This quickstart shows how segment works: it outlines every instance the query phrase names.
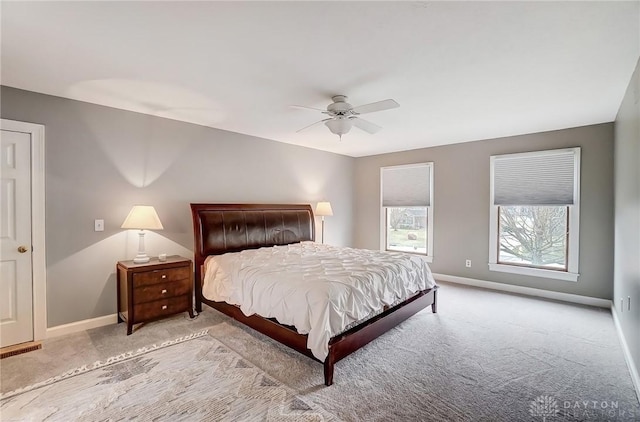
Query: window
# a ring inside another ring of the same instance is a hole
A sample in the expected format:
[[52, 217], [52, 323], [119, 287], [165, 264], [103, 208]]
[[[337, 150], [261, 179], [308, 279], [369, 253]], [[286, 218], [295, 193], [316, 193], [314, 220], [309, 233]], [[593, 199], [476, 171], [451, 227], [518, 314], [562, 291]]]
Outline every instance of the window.
[[579, 198], [580, 148], [571, 148], [527, 153], [491, 156], [490, 252], [489, 270], [566, 280], [577, 281], [578, 273]]
[[433, 163], [423, 163], [381, 168], [381, 249], [385, 250], [406, 252], [419, 254], [427, 256], [427, 261], [431, 262], [433, 254]]

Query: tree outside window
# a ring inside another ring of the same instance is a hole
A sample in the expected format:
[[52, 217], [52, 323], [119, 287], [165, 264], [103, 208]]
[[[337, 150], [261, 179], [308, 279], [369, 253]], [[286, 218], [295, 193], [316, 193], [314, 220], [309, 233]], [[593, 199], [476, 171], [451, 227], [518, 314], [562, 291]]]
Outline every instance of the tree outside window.
[[539, 268], [567, 270], [568, 207], [564, 206], [500, 206], [499, 211], [499, 263], [510, 264], [518, 264]]

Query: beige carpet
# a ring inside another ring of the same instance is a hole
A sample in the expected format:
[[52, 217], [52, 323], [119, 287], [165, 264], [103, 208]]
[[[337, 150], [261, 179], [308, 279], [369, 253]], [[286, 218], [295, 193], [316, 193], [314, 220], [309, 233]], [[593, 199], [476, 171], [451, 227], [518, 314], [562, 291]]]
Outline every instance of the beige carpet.
[[[336, 365], [333, 385], [327, 388], [322, 385], [322, 365], [304, 357], [249, 329], [231, 321], [211, 327], [211, 334], [245, 358], [294, 389], [300, 395], [348, 421], [509, 421], [557, 422], [564, 421], [640, 421], [640, 408], [613, 324], [610, 311], [606, 310], [458, 286], [443, 283], [439, 295], [439, 313], [424, 310]], [[538, 405], [543, 400], [547, 408]]]
[[102, 361], [80, 367], [44, 381], [0, 396], [0, 418], [7, 421], [114, 421], [135, 419], [141, 421], [332, 421], [336, 419], [327, 412], [297, 396], [292, 390], [254, 366], [206, 333], [202, 332], [160, 344], [121, 354]]

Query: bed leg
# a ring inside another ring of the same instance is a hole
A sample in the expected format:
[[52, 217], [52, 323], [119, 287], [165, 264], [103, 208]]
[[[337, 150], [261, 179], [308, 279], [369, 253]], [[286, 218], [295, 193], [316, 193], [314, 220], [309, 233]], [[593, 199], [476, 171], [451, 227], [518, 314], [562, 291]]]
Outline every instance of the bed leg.
[[434, 290], [434, 300], [431, 306], [432, 310], [433, 313], [437, 313], [437, 297], [438, 289]]
[[333, 383], [334, 363], [330, 356], [328, 356], [325, 361], [324, 364], [324, 375], [325, 385], [330, 387]]
[[202, 311], [202, 302], [200, 298], [196, 295], [195, 305], [195, 309], [198, 314], [200, 314]]

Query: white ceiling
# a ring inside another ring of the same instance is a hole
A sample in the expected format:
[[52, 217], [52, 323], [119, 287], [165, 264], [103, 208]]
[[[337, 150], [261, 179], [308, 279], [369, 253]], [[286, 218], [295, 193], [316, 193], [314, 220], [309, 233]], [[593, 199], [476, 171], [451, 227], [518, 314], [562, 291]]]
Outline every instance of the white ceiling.
[[[362, 156], [394, 151], [565, 128], [613, 121], [640, 54], [640, 2], [165, 2], [2, 2], [1, 84], [5, 85], [175, 119], [352, 156]], [[367, 115], [366, 119], [385, 128], [376, 135], [369, 135], [355, 128], [340, 141], [322, 124], [298, 134], [297, 130], [325, 117], [318, 112], [296, 109], [291, 104], [325, 109], [334, 94], [346, 94], [354, 106], [393, 97], [402, 107]]]

